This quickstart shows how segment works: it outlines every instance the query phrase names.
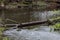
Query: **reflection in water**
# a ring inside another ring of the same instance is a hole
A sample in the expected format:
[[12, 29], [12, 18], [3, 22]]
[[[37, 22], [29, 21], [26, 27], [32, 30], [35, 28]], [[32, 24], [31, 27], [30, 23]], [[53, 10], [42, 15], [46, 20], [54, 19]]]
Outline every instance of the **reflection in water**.
[[[39, 12], [29, 12], [31, 13], [27, 12], [18, 12], [12, 11], [11, 13], [11, 9], [10, 11], [5, 11], [6, 15], [5, 13], [5, 17], [16, 21], [19, 23], [32, 21], [37, 21], [41, 20], [39, 21], [43, 20], [47, 20], [47, 18], [51, 17], [53, 15], [52, 11], [47, 11], [41, 12], [37, 11]], [[8, 20], [7, 23], [9, 22]]]

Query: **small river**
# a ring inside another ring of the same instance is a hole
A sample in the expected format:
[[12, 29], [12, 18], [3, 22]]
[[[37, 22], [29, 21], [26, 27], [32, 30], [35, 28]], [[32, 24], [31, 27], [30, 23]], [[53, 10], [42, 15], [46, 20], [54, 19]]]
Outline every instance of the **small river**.
[[[42, 24], [41, 26], [39, 25], [39, 27], [37, 26], [34, 28], [33, 29], [18, 29], [18, 28], [14, 29], [12, 28], [12, 29], [10, 29], [3, 32], [4, 35], [6, 35], [9, 38], [9, 40], [60, 40], [60, 34], [59, 33], [53, 31], [53, 28], [52, 31], [50, 31], [52, 29], [49, 26], [43, 26]], [[45, 11], [45, 12], [34, 12], [34, 14], [33, 15], [31, 14], [31, 16], [28, 18], [28, 17], [24, 17], [28, 19], [28, 21], [25, 20], [25, 19], [23, 20], [23, 19], [22, 20], [23, 22], [27, 21], [26, 22], [29, 22], [29, 21], [36, 21], [36, 20], [40, 20], [41, 21], [41, 20], [47, 20], [47, 18], [51, 18], [54, 12], [54, 11], [48, 11], [48, 12]], [[26, 15], [19, 14], [22, 15], [22, 17]], [[11, 16], [13, 20], [14, 16]], [[21, 20], [19, 19], [20, 21], [19, 22], [21, 22]], [[19, 16], [16, 16], [18, 18]], [[31, 17], [32, 19], [29, 19]], [[9, 16], [8, 17], [10, 18]], [[18, 14], [17, 15], [18, 15]], [[34, 19], [33, 19], [34, 18]], [[25, 20], [25, 21], [24, 20]]]
[[45, 29], [44, 27], [42, 28], [40, 27], [29, 30], [27, 29], [19, 29], [21, 30], [17, 29], [13, 29], [7, 30], [4, 32], [4, 36], [5, 34], [9, 39], [10, 40], [60, 40], [60, 34], [54, 32], [50, 32], [50, 28], [45, 26]]

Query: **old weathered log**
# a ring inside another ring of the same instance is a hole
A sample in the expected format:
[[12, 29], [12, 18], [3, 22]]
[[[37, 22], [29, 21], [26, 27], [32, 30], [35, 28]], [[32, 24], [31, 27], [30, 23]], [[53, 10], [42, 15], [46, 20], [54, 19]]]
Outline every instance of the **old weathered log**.
[[14, 27], [15, 26], [19, 28], [30, 26], [37, 25], [45, 24], [46, 23], [50, 25], [51, 24], [50, 21], [46, 20], [47, 21], [39, 21], [29, 22], [18, 24], [5, 24], [5, 26], [10, 27]]
[[31, 22], [23, 23], [19, 25], [18, 24], [18, 29], [20, 27], [24, 27], [29, 26], [38, 25], [43, 24], [48, 22], [46, 21], [33, 21], [35, 22]]
[[[5, 24], [5, 26], [10, 27], [16, 27], [20, 28], [29, 26], [38, 25], [44, 24], [48, 24], [48, 27], [50, 25], [54, 25], [55, 23], [56, 20], [58, 20], [60, 20], [60, 19], [59, 19], [54, 20], [50, 20], [38, 21], [29, 22], [17, 24]], [[58, 22], [59, 22], [60, 21], [58, 21]]]
[[[46, 21], [39, 21], [29, 22], [17, 24], [6, 24], [2, 27], [4, 27], [4, 26], [8, 28], [8, 29], [12, 27], [13, 28], [20, 28], [18, 29], [28, 27], [35, 25], [47, 24], [49, 26], [50, 25], [54, 25], [56, 23], [53, 23], [57, 20], [44, 20]], [[58, 20], [60, 19], [56, 19]], [[59, 22], [60, 21], [58, 21], [58, 22]]]

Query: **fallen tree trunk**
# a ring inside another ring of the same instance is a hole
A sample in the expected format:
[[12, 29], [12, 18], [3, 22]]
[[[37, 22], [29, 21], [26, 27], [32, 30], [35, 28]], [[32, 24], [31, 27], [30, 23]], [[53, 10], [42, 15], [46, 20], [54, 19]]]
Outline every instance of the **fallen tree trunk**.
[[39, 25], [47, 23], [49, 26], [51, 24], [50, 21], [46, 20], [44, 21], [37, 21], [29, 22], [18, 24], [5, 24], [5, 26], [10, 27], [14, 27], [15, 26], [19, 28], [30, 26], [37, 25]]
[[29, 26], [38, 25], [47, 23], [47, 21], [33, 21], [35, 22], [31, 22], [23, 23], [19, 25], [18, 24], [18, 29], [20, 27], [24, 27]]
[[[27, 27], [27, 26], [33, 26], [33, 25], [41, 25], [41, 24], [45, 24], [46, 23], [47, 25], [54, 25], [55, 24], [54, 22], [57, 20], [33, 21], [33, 22], [20, 23], [20, 24], [5, 24], [6, 27], [18, 27], [18, 28]], [[57, 19], [58, 20], [58, 19]], [[59, 21], [58, 22], [59, 22]]]
[[[56, 19], [52, 20], [53, 19], [42, 21], [36, 21], [32, 22], [22, 23], [19, 25], [18, 24], [18, 28], [21, 27], [31, 26], [36, 25], [45, 24], [46, 23], [49, 27], [49, 25], [53, 25], [57, 22], [60, 22], [60, 18]], [[57, 20], [58, 20], [59, 21], [57, 21]]]

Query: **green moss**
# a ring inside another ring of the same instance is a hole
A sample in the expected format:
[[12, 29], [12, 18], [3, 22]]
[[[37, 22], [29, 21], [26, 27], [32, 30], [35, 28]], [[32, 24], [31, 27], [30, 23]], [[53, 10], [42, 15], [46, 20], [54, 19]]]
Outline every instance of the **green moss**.
[[10, 40], [6, 37], [4, 37], [3, 38], [2, 33], [5, 29], [4, 27], [0, 27], [0, 40]]
[[60, 17], [56, 17], [56, 18], [49, 19], [50, 21], [57, 20], [57, 22], [60, 18]]
[[60, 12], [60, 10], [55, 10], [51, 12], [54, 14], [59, 14]]
[[56, 23], [55, 25], [51, 26], [52, 27], [56, 29], [60, 29], [60, 23]]
[[0, 27], [0, 36], [5, 28], [4, 27]]

